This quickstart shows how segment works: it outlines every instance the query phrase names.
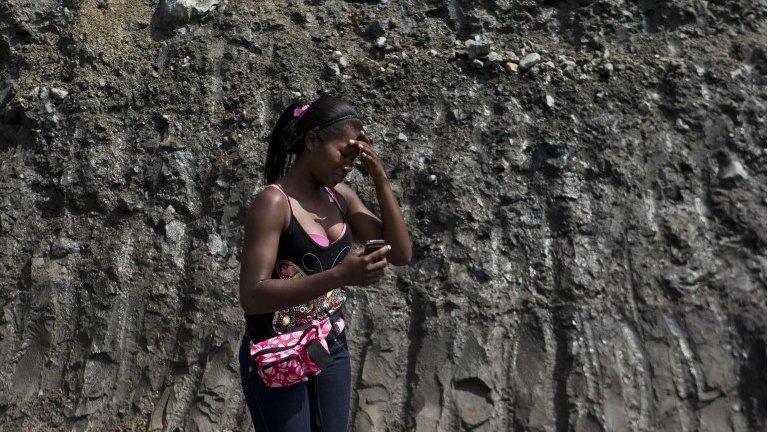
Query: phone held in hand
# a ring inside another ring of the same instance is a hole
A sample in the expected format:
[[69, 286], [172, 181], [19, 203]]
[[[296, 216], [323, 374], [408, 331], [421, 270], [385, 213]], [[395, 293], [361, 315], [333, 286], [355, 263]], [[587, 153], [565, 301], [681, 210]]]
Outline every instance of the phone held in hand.
[[384, 246], [385, 246], [385, 240], [381, 239], [373, 239], [375, 240], [370, 240], [365, 243], [364, 250], [364, 255], [366, 255]]

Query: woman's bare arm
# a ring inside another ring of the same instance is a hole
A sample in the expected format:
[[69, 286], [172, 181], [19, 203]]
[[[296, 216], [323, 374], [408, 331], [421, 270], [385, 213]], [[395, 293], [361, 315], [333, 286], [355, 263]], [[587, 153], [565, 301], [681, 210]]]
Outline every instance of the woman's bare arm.
[[392, 246], [388, 259], [390, 264], [398, 266], [409, 265], [412, 254], [412, 250], [410, 237], [398, 203], [386, 177], [378, 177], [373, 179], [382, 215], [381, 220], [366, 207], [354, 190], [344, 183], [339, 183], [334, 187], [343, 197], [347, 204], [347, 215], [353, 230], [353, 234], [356, 240], [362, 243], [371, 239], [384, 239], [386, 243]]
[[280, 235], [285, 223], [285, 216], [290, 210], [281, 193], [271, 188], [266, 188], [254, 200], [249, 207], [246, 215], [244, 239], [241, 261], [239, 294], [241, 306], [246, 314], [268, 313], [308, 302], [330, 290], [344, 285], [337, 267], [297, 279], [270, 279], [275, 264]]

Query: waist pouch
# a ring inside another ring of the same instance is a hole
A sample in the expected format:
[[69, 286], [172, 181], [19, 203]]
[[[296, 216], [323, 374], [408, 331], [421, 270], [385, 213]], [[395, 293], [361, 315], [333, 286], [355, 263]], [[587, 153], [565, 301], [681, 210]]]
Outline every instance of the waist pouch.
[[330, 334], [332, 341], [344, 329], [344, 319], [340, 318], [332, 323], [330, 317], [320, 320], [314, 320], [307, 326], [295, 331], [278, 335], [255, 343], [250, 340], [249, 347], [249, 356], [254, 367], [267, 387], [285, 387], [307, 381], [310, 374], [317, 375], [330, 364], [332, 360], [326, 339]]

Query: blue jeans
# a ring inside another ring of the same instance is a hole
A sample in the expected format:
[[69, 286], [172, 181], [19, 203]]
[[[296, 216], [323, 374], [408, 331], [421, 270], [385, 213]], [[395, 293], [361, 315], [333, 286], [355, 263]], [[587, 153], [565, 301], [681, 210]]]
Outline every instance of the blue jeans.
[[346, 432], [348, 427], [351, 387], [351, 367], [346, 336], [346, 331], [342, 331], [335, 341], [328, 341], [330, 353], [333, 359], [332, 363], [317, 375], [309, 375], [307, 382], [298, 383], [288, 387], [277, 387], [273, 388], [265, 386], [257, 371], [252, 368], [248, 358], [248, 338], [243, 338], [239, 352], [241, 383], [256, 432]]

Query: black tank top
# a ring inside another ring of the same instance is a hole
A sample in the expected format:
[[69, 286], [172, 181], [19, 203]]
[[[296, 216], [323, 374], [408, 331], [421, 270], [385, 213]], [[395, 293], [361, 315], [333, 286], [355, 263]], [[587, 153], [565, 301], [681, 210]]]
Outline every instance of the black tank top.
[[[298, 278], [327, 270], [339, 264], [350, 251], [352, 244], [352, 236], [351, 229], [348, 225], [345, 212], [341, 209], [334, 190], [326, 187], [325, 189], [339, 209], [344, 225], [342, 235], [326, 247], [315, 242], [301, 226], [291, 210], [290, 224], [281, 232], [275, 264], [272, 274], [272, 279]], [[338, 287], [307, 303], [274, 312], [258, 314], [244, 314], [247, 328], [252, 340], [257, 342], [300, 327], [314, 319], [322, 319], [330, 315], [343, 317], [341, 309], [346, 299], [346, 291], [344, 287]], [[275, 186], [284, 194], [290, 205], [290, 200], [280, 185], [274, 182], [266, 186]]]

